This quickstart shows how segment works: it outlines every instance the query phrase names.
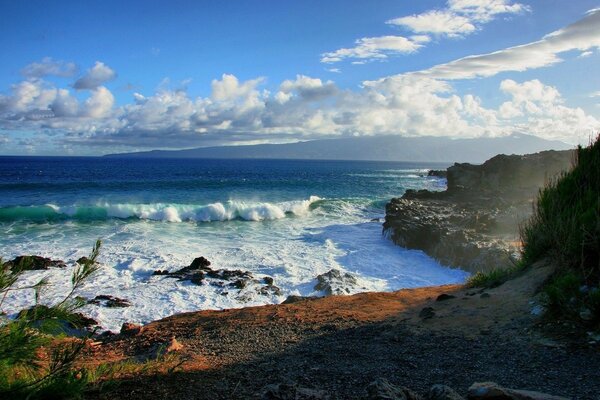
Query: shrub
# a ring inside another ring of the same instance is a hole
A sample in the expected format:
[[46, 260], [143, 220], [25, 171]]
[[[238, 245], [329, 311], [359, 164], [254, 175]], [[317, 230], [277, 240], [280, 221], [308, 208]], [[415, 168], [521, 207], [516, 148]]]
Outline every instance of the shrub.
[[532, 217], [519, 229], [523, 245], [522, 258], [528, 265], [544, 258], [554, 259], [562, 271], [576, 270], [588, 283], [598, 283], [600, 276], [600, 136], [589, 147], [577, 149], [573, 168], [548, 184], [545, 188], [540, 190]]
[[530, 264], [542, 259], [551, 259], [557, 267], [555, 274], [543, 289], [548, 315], [555, 318], [570, 318], [588, 324], [600, 324], [600, 232], [600, 136], [587, 147], [578, 147], [573, 164], [573, 168], [547, 184], [539, 193], [532, 217], [520, 227], [520, 235], [523, 243], [522, 256], [523, 263]]
[[40, 305], [40, 290], [49, 283], [44, 279], [31, 286], [20, 287], [16, 286], [19, 277], [27, 267], [30, 260], [25, 258], [16, 266], [0, 262], [0, 312], [2, 304], [8, 292], [19, 290], [34, 290], [35, 304], [27, 310], [20, 313], [17, 319], [9, 319], [4, 313], [0, 313], [0, 397], [7, 398], [69, 398], [80, 397], [87, 382], [87, 371], [74, 369], [74, 364], [84, 347], [84, 342], [80, 340], [63, 341], [52, 344], [49, 356], [45, 358], [42, 349], [54, 340], [53, 335], [64, 332], [68, 323], [78, 327], [81, 317], [73, 312], [85, 304], [82, 299], [74, 296], [85, 280], [95, 273], [100, 267], [96, 261], [102, 243], [98, 239], [89, 258], [80, 265], [76, 265], [72, 275], [70, 291], [56, 304], [49, 306]]

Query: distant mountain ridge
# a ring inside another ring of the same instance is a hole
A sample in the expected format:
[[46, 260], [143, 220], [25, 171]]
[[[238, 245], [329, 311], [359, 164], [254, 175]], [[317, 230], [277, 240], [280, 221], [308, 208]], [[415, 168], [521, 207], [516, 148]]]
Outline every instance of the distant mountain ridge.
[[445, 162], [464, 162], [481, 163], [497, 154], [527, 154], [547, 150], [561, 150], [572, 149], [574, 146], [558, 141], [550, 141], [531, 135], [515, 134], [510, 136], [494, 138], [453, 139], [445, 137], [411, 137], [387, 136], [360, 137], [318, 140], [285, 144], [271, 144], [207, 147], [182, 150], [157, 150], [142, 152], [114, 154], [105, 155], [107, 157], [164, 158], [274, 159], [348, 160], [373, 161]]

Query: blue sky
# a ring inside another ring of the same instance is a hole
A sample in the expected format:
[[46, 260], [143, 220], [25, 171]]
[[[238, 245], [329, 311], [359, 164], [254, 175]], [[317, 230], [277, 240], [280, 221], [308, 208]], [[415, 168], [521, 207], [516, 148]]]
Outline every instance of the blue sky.
[[541, 1], [485, 0], [412, 1], [399, 0], [263, 1], [55, 1], [0, 2], [0, 154], [98, 154], [159, 148], [184, 148], [226, 144], [276, 143], [348, 136], [390, 134], [406, 136], [429, 135], [459, 137], [498, 136], [519, 132], [574, 143], [583, 142], [600, 129], [600, 18], [600, 1], [545, 0]]

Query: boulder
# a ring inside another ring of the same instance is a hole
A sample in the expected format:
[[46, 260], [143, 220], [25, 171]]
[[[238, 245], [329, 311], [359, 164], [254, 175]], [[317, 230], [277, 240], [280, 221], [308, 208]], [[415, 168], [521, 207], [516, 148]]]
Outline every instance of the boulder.
[[434, 317], [435, 316], [435, 312], [433, 308], [431, 307], [424, 307], [419, 313], [419, 317], [423, 319], [430, 319]]
[[435, 177], [446, 178], [447, 176], [447, 170], [429, 170], [427, 176], [431, 177]]
[[344, 273], [337, 269], [333, 269], [316, 277], [318, 282], [313, 289], [324, 292], [327, 295], [341, 295], [350, 294], [353, 287], [357, 285], [356, 277], [348, 273]]
[[135, 336], [141, 333], [142, 329], [143, 329], [142, 325], [133, 323], [123, 323], [121, 328], [120, 330], [120, 334], [126, 336]]
[[446, 385], [436, 384], [430, 388], [426, 397], [427, 400], [463, 400], [465, 399], [454, 390]]
[[318, 299], [320, 297], [314, 296], [304, 296], [290, 295], [280, 304], [290, 304]]
[[131, 304], [128, 300], [109, 295], [98, 295], [93, 299], [88, 301], [88, 304], [92, 304], [106, 307], [111, 308], [122, 308], [131, 306]]
[[294, 383], [289, 384], [285, 383], [267, 385], [263, 390], [262, 397], [263, 400], [326, 400], [330, 398], [326, 391], [302, 387]]
[[422, 397], [408, 389], [404, 387], [396, 386], [390, 383], [385, 378], [379, 378], [367, 386], [367, 395], [366, 399], [371, 400], [422, 400]]
[[66, 267], [65, 261], [59, 260], [53, 260], [49, 258], [33, 255], [29, 256], [19, 256], [3, 264], [3, 267], [9, 269], [13, 271], [21, 270], [25, 271], [34, 270], [46, 270], [50, 268], [62, 268]]
[[473, 400], [568, 400], [568, 398], [551, 395], [539, 392], [504, 388], [493, 382], [481, 382], [479, 383], [474, 383], [468, 390], [468, 399]]

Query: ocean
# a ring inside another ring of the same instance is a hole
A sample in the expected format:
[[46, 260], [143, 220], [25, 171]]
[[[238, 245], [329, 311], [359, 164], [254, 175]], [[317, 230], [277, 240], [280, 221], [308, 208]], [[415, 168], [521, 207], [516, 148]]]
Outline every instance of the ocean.
[[[357, 283], [349, 292], [390, 291], [405, 288], [463, 282], [469, 274], [461, 270], [446, 268], [421, 252], [397, 247], [381, 233], [386, 202], [410, 189], [444, 190], [445, 179], [427, 176], [428, 169], [447, 167], [433, 163], [273, 160], [168, 159], [55, 157], [0, 157], [0, 255], [5, 261], [19, 255], [32, 254], [67, 261], [69, 268], [27, 272], [19, 283], [23, 287], [47, 276], [50, 283], [41, 294], [42, 302], [53, 303], [67, 292], [75, 259], [89, 254], [96, 239], [102, 239], [101, 271], [84, 285], [77, 295], [90, 299], [101, 293], [127, 299], [133, 305], [123, 308], [108, 308], [91, 304], [84, 307], [81, 312], [96, 319], [103, 329], [118, 331], [123, 322], [145, 323], [179, 312], [280, 303], [289, 295], [323, 295], [315, 290], [316, 276], [334, 268], [355, 275]], [[201, 255], [212, 262], [211, 268], [249, 271], [258, 279], [271, 276], [281, 293], [260, 293], [258, 283], [239, 289], [217, 282], [198, 284], [152, 274], [156, 270], [176, 271]], [[33, 291], [11, 291], [2, 307], [12, 314], [33, 303]]]

